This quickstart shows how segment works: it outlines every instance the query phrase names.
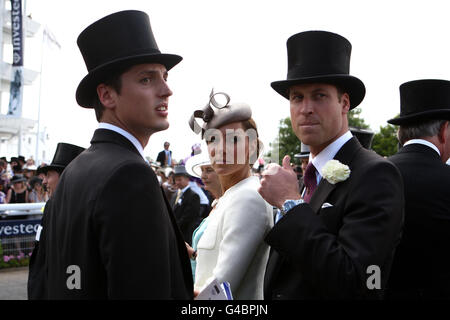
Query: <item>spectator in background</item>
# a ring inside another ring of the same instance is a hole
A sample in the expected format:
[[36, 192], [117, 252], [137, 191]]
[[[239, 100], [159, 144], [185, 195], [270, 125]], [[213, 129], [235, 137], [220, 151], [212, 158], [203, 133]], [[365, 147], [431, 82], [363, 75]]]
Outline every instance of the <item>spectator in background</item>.
[[4, 191], [6, 191], [3, 183], [0, 183], [0, 204], [4, 204], [6, 199], [6, 195]]
[[425, 79], [403, 83], [400, 87], [400, 117], [388, 120], [390, 124], [399, 125], [398, 135], [402, 148], [394, 155], [388, 158], [400, 171], [404, 181], [405, 203], [405, 213], [403, 234], [394, 257], [389, 283], [388, 299], [450, 299], [450, 169], [445, 163], [450, 155], [450, 80]]
[[6, 173], [7, 169], [7, 161], [3, 159], [5, 159], [4, 156], [1, 160], [0, 158], [0, 174]]
[[29, 192], [29, 197], [28, 199], [30, 203], [35, 203], [46, 202], [48, 199], [48, 195], [46, 191], [44, 190], [43, 185], [43, 181], [41, 178], [37, 177], [32, 177], [29, 182], [29, 184], [31, 188], [31, 192]]
[[172, 204], [175, 218], [182, 234], [185, 242], [191, 244], [193, 231], [198, 225], [200, 210], [200, 199], [197, 193], [193, 192], [189, 184], [190, 177], [184, 166], [175, 166], [174, 171], [174, 176], [175, 184], [178, 189], [177, 193], [172, 197]]
[[52, 196], [58, 185], [60, 176], [71, 161], [84, 151], [84, 148], [72, 144], [64, 143], [58, 143], [53, 159], [50, 165], [40, 167], [37, 174], [44, 176], [44, 180], [38, 177], [34, 177], [35, 180], [30, 181], [30, 185], [34, 185], [33, 191], [37, 194], [33, 199], [42, 199], [42, 191], [43, 193], [42, 183], [46, 185], [49, 194], [44, 194], [44, 199], [47, 198], [47, 204], [45, 206], [40, 228], [38, 229], [35, 241], [35, 246], [32, 253], [29, 266], [29, 273], [27, 289], [28, 291], [28, 299], [33, 300], [38, 300], [47, 299], [47, 285], [46, 264], [45, 237], [42, 231], [47, 218], [47, 209], [50, 202], [48, 198]]
[[14, 175], [10, 182], [11, 183], [11, 187], [8, 191], [6, 199], [6, 203], [27, 203], [28, 201], [28, 192], [26, 184], [27, 179], [24, 177], [20, 175]]
[[172, 156], [172, 152], [173, 151], [169, 150], [170, 144], [169, 142], [164, 142], [164, 150], [161, 151], [158, 155], [156, 161], [160, 163], [161, 167], [171, 166], [173, 165]]
[[186, 163], [186, 170], [190, 175], [201, 179], [206, 189], [212, 196], [214, 200], [211, 205], [212, 209], [208, 214], [201, 222], [199, 226], [194, 231], [192, 237], [192, 247], [188, 244], [186, 244], [190, 258], [194, 282], [195, 280], [196, 261], [197, 251], [197, 245], [205, 230], [208, 224], [208, 217], [214, 210], [216, 203], [223, 193], [219, 178], [213, 167], [212, 168], [208, 154], [204, 152], [190, 158]]

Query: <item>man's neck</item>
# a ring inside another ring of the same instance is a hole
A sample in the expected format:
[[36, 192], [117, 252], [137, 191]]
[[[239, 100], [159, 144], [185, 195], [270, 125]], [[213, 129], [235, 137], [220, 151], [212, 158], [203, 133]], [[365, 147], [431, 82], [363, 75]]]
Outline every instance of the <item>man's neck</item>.
[[112, 125], [117, 127], [125, 131], [130, 134], [136, 139], [137, 139], [144, 150], [152, 134], [148, 134], [148, 133], [144, 134], [140, 134], [128, 128], [123, 124], [119, 121], [115, 119], [105, 118], [107, 119], [101, 119], [100, 123], [104, 123]]
[[347, 128], [345, 131], [341, 132], [332, 139], [328, 141], [323, 144], [316, 146], [309, 145], [310, 151], [310, 153], [313, 158], [315, 157], [326, 148], [341, 137], [349, 131]]

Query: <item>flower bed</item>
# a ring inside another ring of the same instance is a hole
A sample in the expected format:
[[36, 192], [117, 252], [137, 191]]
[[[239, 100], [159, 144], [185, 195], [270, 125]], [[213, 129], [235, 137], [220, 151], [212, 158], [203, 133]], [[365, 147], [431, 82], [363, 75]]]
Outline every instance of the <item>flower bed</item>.
[[16, 256], [12, 255], [8, 256], [3, 256], [2, 260], [0, 262], [0, 269], [4, 268], [28, 266], [30, 261], [31, 253], [28, 255], [26, 255], [22, 253]]
[[4, 255], [2, 246], [0, 241], [0, 269], [14, 267], [21, 267], [28, 266], [31, 256], [31, 252], [27, 255], [22, 252], [17, 255]]

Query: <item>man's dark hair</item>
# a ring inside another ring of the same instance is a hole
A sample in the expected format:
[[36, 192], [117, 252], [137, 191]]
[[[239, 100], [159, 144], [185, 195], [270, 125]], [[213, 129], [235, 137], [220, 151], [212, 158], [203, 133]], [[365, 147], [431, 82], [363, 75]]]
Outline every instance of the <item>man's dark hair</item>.
[[[131, 69], [132, 65], [125, 65], [121, 66], [115, 68], [109, 72], [105, 79], [99, 82], [111, 87], [120, 95], [122, 86], [121, 75]], [[93, 100], [92, 105], [95, 111], [97, 121], [101, 122], [100, 121], [105, 107], [104, 107], [99, 98], [96, 92]]]

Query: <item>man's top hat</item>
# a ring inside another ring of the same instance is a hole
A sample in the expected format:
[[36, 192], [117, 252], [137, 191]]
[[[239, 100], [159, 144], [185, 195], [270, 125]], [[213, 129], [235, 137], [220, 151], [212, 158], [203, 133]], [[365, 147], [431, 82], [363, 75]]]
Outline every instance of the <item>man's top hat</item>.
[[416, 80], [404, 83], [400, 87], [400, 117], [388, 120], [387, 122], [394, 125], [405, 125], [412, 124], [434, 119], [439, 120], [450, 120], [450, 81], [445, 80], [427, 79], [422, 80]]
[[152, 31], [148, 15], [144, 12], [132, 10], [115, 13], [107, 16], [95, 22], [82, 31], [77, 40], [77, 43], [83, 57], [89, 73], [80, 83], [76, 92], [76, 100], [81, 107], [92, 108], [92, 103], [96, 95], [96, 86], [103, 81], [114, 70], [119, 67], [125, 67], [145, 63], [156, 63], [164, 65], [168, 71], [182, 60], [181, 56], [170, 54], [162, 54], [159, 50]]
[[271, 82], [272, 88], [285, 98], [289, 99], [289, 89], [292, 85], [307, 83], [327, 83], [339, 86], [350, 95], [350, 110], [359, 105], [365, 96], [365, 87], [362, 81], [353, 76], [349, 75], [351, 50], [351, 44], [346, 38], [334, 33], [323, 31], [308, 31], [296, 34], [290, 37], [287, 41], [288, 65], [287, 80]]
[[358, 128], [354, 127], [348, 127], [351, 132], [357, 139], [363, 147], [367, 149], [371, 149], [372, 142], [374, 137], [374, 132], [371, 131], [367, 129]]
[[302, 142], [301, 143], [301, 152], [297, 154], [294, 155], [295, 158], [303, 159], [305, 158], [309, 158], [310, 153], [310, 149], [308, 145], [307, 145]]
[[43, 173], [47, 174], [48, 171], [52, 170], [56, 171], [61, 174], [68, 164], [73, 160], [81, 153], [86, 149], [72, 144], [64, 143], [58, 143], [56, 151], [51, 164], [47, 166], [42, 167], [38, 169], [37, 174]]

